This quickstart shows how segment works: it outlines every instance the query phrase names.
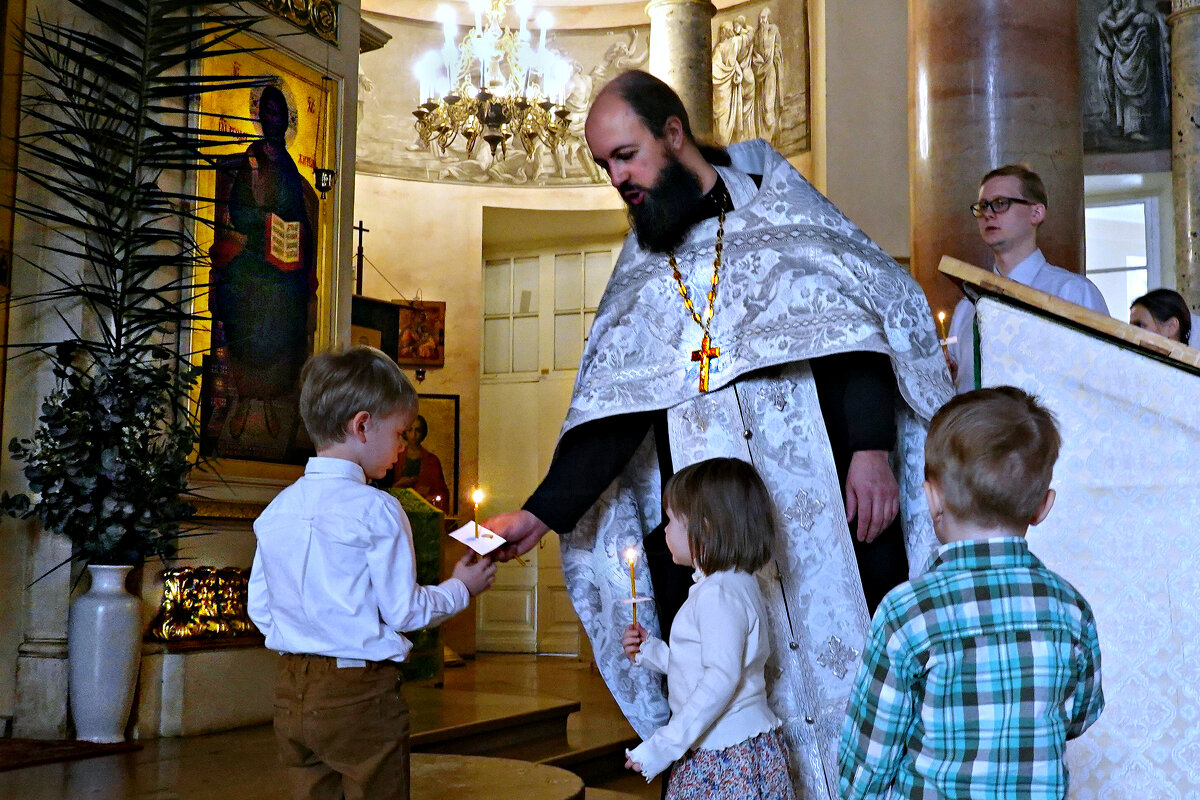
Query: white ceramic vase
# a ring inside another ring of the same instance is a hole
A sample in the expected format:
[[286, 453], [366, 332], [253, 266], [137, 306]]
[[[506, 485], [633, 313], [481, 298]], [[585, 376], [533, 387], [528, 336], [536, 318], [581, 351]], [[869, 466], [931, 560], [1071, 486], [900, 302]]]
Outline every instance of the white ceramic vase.
[[139, 663], [140, 647], [140, 599], [125, 590], [125, 580], [131, 566], [88, 565], [92, 588], [75, 600], [70, 609], [68, 640], [70, 706], [78, 740], [111, 743], [125, 741], [124, 730], [129, 717]]

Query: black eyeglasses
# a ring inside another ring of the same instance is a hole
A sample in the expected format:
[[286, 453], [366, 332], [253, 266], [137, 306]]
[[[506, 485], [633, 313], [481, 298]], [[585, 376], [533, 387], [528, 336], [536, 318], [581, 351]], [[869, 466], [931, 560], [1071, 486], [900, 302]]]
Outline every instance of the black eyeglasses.
[[969, 206], [970, 210], [974, 217], [978, 218], [983, 216], [986, 212], [990, 210], [998, 215], [1007, 212], [1013, 203], [1025, 205], [1033, 205], [1037, 203], [1022, 198], [1006, 197], [998, 197], [990, 200], [982, 200]]

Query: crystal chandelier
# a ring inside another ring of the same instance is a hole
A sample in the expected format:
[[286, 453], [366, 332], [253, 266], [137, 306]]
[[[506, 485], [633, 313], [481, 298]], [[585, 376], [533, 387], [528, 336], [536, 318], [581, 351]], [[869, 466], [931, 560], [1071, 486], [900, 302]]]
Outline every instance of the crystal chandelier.
[[[442, 49], [425, 53], [415, 64], [421, 103], [414, 111], [417, 133], [426, 146], [435, 145], [442, 154], [460, 134], [464, 139], [468, 157], [472, 156], [480, 138], [488, 144], [494, 157], [498, 148], [507, 156], [508, 142], [514, 138], [529, 155], [540, 141], [553, 152], [567, 135], [569, 112], [562, 106], [572, 71], [570, 61], [546, 47], [546, 36], [553, 21], [550, 13], [542, 10], [534, 21], [540, 33], [536, 48], [527, 24], [532, 12], [532, 0], [470, 0], [469, 5], [474, 14], [474, 26], [456, 43], [459, 27], [453, 8], [440, 6], [435, 17], [445, 31]], [[502, 26], [510, 4], [520, 24], [517, 30]]]

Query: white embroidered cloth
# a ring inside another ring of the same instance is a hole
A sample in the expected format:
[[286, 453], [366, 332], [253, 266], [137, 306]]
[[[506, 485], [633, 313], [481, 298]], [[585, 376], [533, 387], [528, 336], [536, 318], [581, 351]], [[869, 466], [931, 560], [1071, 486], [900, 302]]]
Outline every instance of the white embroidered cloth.
[[1091, 800], [1126, 798], [1186, 799], [1200, 797], [1200, 553], [1200, 486], [1194, 464], [1200, 449], [1200, 376], [995, 299], [983, 298], [978, 305], [983, 386], [1012, 384], [1039, 396], [1057, 416], [1065, 443], [1053, 477], [1058, 500], [1047, 521], [1029, 532], [1031, 550], [1080, 590], [1095, 611], [1099, 629], [1106, 708], [1096, 725], [1068, 746], [1072, 799]]

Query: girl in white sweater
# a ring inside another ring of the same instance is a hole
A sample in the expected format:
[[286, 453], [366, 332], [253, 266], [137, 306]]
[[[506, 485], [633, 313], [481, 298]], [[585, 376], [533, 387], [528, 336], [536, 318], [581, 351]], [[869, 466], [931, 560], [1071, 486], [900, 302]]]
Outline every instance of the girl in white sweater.
[[671, 720], [627, 755], [627, 767], [640, 772], [648, 781], [675, 762], [665, 795], [670, 800], [767, 798], [793, 800], [794, 794], [788, 772], [788, 753], [780, 722], [767, 703], [764, 668], [769, 652], [766, 613], [755, 572], [772, 558], [776, 532], [773, 503], [755, 468], [738, 459], [718, 457], [680, 469], [668, 482], [663, 492], [667, 515], [666, 542], [676, 564], [695, 567], [695, 583], [673, 623], [669, 645], [632, 624], [622, 638], [625, 653], [639, 666], [666, 674]]

